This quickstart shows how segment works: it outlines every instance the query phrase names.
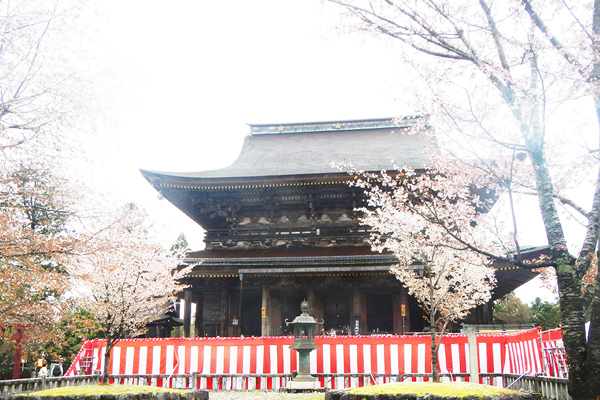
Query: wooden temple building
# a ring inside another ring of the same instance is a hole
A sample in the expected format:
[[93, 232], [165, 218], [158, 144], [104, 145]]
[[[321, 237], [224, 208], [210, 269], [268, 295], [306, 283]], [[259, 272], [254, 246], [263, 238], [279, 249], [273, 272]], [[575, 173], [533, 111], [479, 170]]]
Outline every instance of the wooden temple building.
[[[369, 228], [360, 224], [355, 208], [362, 205], [364, 195], [361, 190], [348, 185], [351, 176], [332, 167], [331, 163], [351, 163], [356, 168], [375, 172], [392, 168], [393, 162], [420, 170], [429, 162], [423, 147], [429, 145], [420, 134], [407, 134], [408, 130], [427, 129], [426, 120], [420, 117], [268, 125], [251, 125], [239, 157], [231, 166], [221, 169], [190, 173], [168, 173], [143, 170], [142, 174], [158, 192], [205, 229], [205, 250], [188, 253], [187, 263], [198, 263], [187, 279], [190, 286], [182, 295], [184, 336], [271, 336], [289, 333], [284, 321], [298, 316], [301, 300], [308, 299], [311, 316], [324, 321], [323, 332], [342, 334], [403, 334], [422, 331], [426, 324], [416, 301], [388, 269], [396, 262], [393, 255], [372, 252], [369, 243]], [[508, 266], [497, 266], [498, 285], [493, 298], [500, 298], [536, 275], [532, 272]], [[479, 307], [472, 315], [470, 323], [491, 323], [491, 305]], [[196, 318], [190, 318], [194, 308]]]

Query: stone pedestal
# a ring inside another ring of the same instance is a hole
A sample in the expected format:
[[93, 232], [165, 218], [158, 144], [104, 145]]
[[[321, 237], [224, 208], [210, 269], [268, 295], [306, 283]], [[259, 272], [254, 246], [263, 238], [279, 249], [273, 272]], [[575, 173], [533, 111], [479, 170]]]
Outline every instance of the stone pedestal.
[[320, 382], [314, 377], [310, 375], [309, 365], [310, 361], [310, 352], [318, 348], [315, 344], [314, 338], [317, 322], [312, 316], [308, 315], [308, 304], [305, 299], [301, 304], [301, 308], [302, 314], [291, 321], [286, 321], [286, 323], [293, 326], [294, 342], [290, 348], [298, 351], [299, 369], [298, 374], [288, 383], [286, 389], [292, 391], [313, 391], [321, 389]]

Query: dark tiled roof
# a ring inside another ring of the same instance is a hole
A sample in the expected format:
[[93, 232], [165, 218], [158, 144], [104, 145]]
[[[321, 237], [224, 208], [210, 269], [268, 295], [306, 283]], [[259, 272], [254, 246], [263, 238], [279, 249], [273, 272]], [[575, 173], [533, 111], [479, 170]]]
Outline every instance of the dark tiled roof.
[[[402, 119], [385, 119], [277, 125], [251, 125], [251, 134], [247, 136], [240, 154], [236, 161], [230, 166], [222, 169], [184, 173], [157, 173], [163, 176], [181, 177], [206, 179], [217, 178], [328, 174], [339, 172], [329, 164], [334, 163], [351, 163], [354, 167], [367, 171], [379, 171], [383, 169], [392, 169], [394, 162], [402, 166], [406, 165], [418, 169], [428, 164], [429, 160], [422, 148], [433, 145], [419, 134], [409, 134], [410, 127], [425, 126], [427, 119], [419, 117], [409, 117]], [[150, 171], [141, 171], [144, 175]]]

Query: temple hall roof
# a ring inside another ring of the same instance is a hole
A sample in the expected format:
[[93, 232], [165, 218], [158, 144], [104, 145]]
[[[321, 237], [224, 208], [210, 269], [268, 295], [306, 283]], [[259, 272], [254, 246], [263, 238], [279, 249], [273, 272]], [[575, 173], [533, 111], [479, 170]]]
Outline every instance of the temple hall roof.
[[245, 139], [240, 155], [234, 163], [226, 168], [196, 172], [181, 173], [142, 171], [143, 175], [147, 177], [158, 175], [185, 178], [197, 178], [201, 179], [242, 177], [281, 176], [321, 174], [329, 174], [337, 172], [330, 163], [351, 163], [356, 168], [368, 171], [376, 171], [393, 168], [393, 161], [399, 165], [420, 169], [430, 161], [422, 148], [432, 145], [423, 136], [410, 132], [411, 128], [427, 127], [426, 117], [412, 117], [363, 120], [309, 123], [264, 125], [258, 124], [250, 125], [251, 132]]

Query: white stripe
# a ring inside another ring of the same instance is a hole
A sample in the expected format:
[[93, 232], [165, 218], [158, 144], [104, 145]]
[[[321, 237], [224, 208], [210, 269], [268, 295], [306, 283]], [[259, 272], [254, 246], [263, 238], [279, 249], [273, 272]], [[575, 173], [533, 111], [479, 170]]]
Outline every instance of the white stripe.
[[277, 350], [278, 346], [276, 345], [270, 345], [270, 372], [271, 374], [278, 373], [277, 368], [278, 370], [278, 359]]
[[[278, 346], [276, 345], [270, 345], [269, 350], [270, 348], [270, 355], [269, 359], [270, 365], [269, 363], [270, 373], [273, 374], [278, 373], [278, 357], [277, 350]], [[272, 378], [272, 386], [275, 391], [281, 387], [280, 383], [280, 379], [274, 378]], [[312, 364], [312, 359], [311, 361], [311, 366]]]
[[371, 359], [371, 346], [367, 344], [366, 343], [363, 347], [363, 363], [364, 373], [370, 373], [372, 372]]
[[198, 368], [199, 362], [198, 358], [199, 354], [199, 350], [198, 346], [192, 346], [190, 352], [190, 373], [194, 373], [198, 372]]
[[207, 375], [213, 373], [213, 371], [210, 371], [211, 359], [212, 346], [204, 346], [203, 359], [203, 365], [201, 373], [204, 375]]
[[[323, 373], [327, 374], [331, 373], [330, 358], [331, 357], [330, 352], [330, 345], [328, 344], [324, 344], [323, 347]], [[288, 373], [290, 372], [286, 372], [284, 373]]]
[[317, 372], [317, 351], [311, 351], [309, 355], [309, 373], [312, 374], [316, 374]]
[[399, 360], [398, 358], [399, 348], [397, 344], [392, 344], [390, 347], [390, 354], [391, 368], [391, 372], [394, 376], [399, 374]]
[[119, 371], [120, 363], [120, 359], [121, 349], [122, 348], [114, 346], [112, 350], [111, 358], [112, 362], [112, 368], [111, 373], [114, 374], [120, 374], [120, 369]]
[[[240, 373], [237, 369], [238, 346], [232, 346], [230, 349], [230, 370], [229, 368], [230, 373], [235, 374]], [[231, 386], [233, 391], [234, 390], [243, 390], [242, 385], [243, 379], [237, 378], [235, 378], [235, 383], [233, 380]]]
[[218, 374], [223, 374], [224, 368], [224, 359], [225, 347], [223, 346], [217, 346], [216, 349], [216, 368], [215, 373]]
[[290, 374], [291, 372], [291, 351], [289, 347], [289, 345], [284, 345], [283, 348], [283, 362], [284, 374]]
[[152, 372], [151, 372], [153, 375], [160, 374], [161, 353], [161, 347], [159, 346], [154, 346], [152, 349], [153, 353], [152, 364]]
[[245, 374], [249, 374], [250, 372], [251, 353], [251, 349], [250, 346], [243, 346], [243, 350], [242, 369], [242, 373]]
[[236, 374], [238, 373], [237, 368], [237, 357], [238, 353], [237, 350], [237, 346], [233, 346], [229, 349], [230, 359], [229, 374]]
[[452, 372], [455, 373], [466, 373], [466, 371], [461, 371], [460, 360], [460, 349], [459, 344], [455, 343], [451, 345], [452, 361]]
[[146, 374], [147, 372], [147, 353], [148, 349], [146, 346], [142, 346], [141, 348], [140, 346], [139, 357], [139, 363], [138, 368], [139, 374]]
[[487, 348], [485, 343], [479, 343], [478, 346], [479, 369], [480, 374], [481, 373], [486, 373], [488, 372], [487, 361]]
[[442, 344], [441, 343], [438, 349], [438, 368], [440, 373], [448, 373], [447, 362], [446, 358], [445, 349], [446, 346]]
[[417, 373], [425, 373], [425, 357], [426, 345], [422, 343], [418, 345], [418, 359], [417, 357], [418, 365], [418, 369]]
[[[229, 353], [229, 373], [232, 374], [236, 374], [237, 372], [237, 346], [232, 346], [228, 349]], [[228, 385], [229, 390], [238, 389], [233, 387], [234, 385], [233, 378], [232, 378], [228, 380]]]
[[[96, 368], [97, 364], [98, 366], [99, 356], [99, 350], [98, 348], [94, 348], [93, 351], [93, 365], [92, 363], [93, 368]], [[94, 372], [93, 370], [92, 372]]]
[[404, 373], [408, 374], [412, 373], [412, 345], [408, 344], [404, 344]]
[[262, 374], [264, 370], [264, 345], [259, 345], [261, 346], [257, 346], [256, 353], [256, 373], [258, 374]]
[[166, 347], [166, 361], [165, 359], [166, 366], [165, 373], [169, 375], [173, 374], [174, 370], [174, 347], [173, 345], [169, 345], [167, 346]]
[[508, 343], [506, 346], [505, 344], [505, 360], [503, 369], [503, 373], [505, 374], [509, 374], [510, 372], [510, 362], [511, 358], [510, 351]]
[[126, 349], [125, 364], [125, 374], [129, 375], [133, 374], [134, 353], [135, 349], [132, 347], [127, 347]]
[[[337, 373], [344, 373], [346, 372], [344, 368], [344, 347], [342, 344], [338, 344], [337, 346], [336, 344], [336, 363]], [[336, 379], [336, 388], [343, 388], [344, 383], [344, 379], [343, 377], [339, 377], [337, 378]]]
[[179, 365], [178, 372], [180, 374], [185, 374], [186, 368], [186, 359], [185, 355], [186, 351], [186, 346], [178, 346], [178, 361]]
[[376, 348], [377, 360], [377, 373], [380, 374], [385, 374], [385, 347], [383, 344], [379, 344]]
[[[492, 346], [493, 368], [494, 368], [493, 372], [496, 373], [502, 373], [502, 368], [501, 351], [501, 347], [500, 343], [493, 343]], [[494, 383], [494, 386], [498, 386], [502, 385], [502, 379], [499, 377], [497, 377], [493, 379]]]
[[492, 348], [492, 352], [494, 369], [493, 373], [502, 373], [502, 367], [501, 362], [502, 364], [501, 355], [501, 347], [500, 343], [493, 343]]
[[357, 345], [350, 345], [349, 347], [350, 361], [350, 374], [354, 374], [358, 373], [358, 360]]
[[337, 346], [336, 344], [336, 363], [337, 373], [345, 373], [344, 366], [344, 347], [342, 344], [338, 344]]

